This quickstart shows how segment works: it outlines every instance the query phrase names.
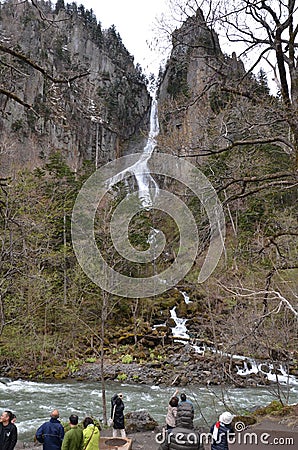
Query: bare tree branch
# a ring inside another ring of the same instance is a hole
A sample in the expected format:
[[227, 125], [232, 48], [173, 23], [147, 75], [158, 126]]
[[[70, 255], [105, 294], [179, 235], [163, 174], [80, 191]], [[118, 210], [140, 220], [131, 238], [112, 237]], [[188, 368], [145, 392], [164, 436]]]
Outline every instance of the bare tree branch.
[[298, 310], [292, 305], [290, 301], [283, 296], [279, 291], [275, 290], [261, 290], [257, 291], [241, 287], [242, 288], [229, 287], [225, 286], [221, 283], [219, 283], [221, 287], [223, 287], [226, 291], [243, 298], [262, 297], [266, 294], [270, 300], [280, 300], [280, 303], [270, 312], [261, 317], [265, 317], [271, 314], [279, 312], [283, 303], [297, 318], [298, 316]]
[[77, 79], [80, 78], [88, 76], [90, 73], [89, 71], [81, 73], [78, 74], [68, 78], [56, 78], [52, 76], [42, 67], [37, 64], [21, 53], [14, 50], [0, 43], [0, 51], [10, 54], [15, 57], [22, 61], [23, 61], [36, 70], [43, 74], [43, 76], [51, 80], [52, 82], [57, 83], [63, 83], [68, 84]]
[[20, 104], [26, 108], [31, 109], [32, 107], [33, 106], [25, 102], [19, 97], [10, 91], [8, 91], [0, 87], [0, 93], [15, 101]]
[[[275, 143], [279, 142], [294, 150], [294, 146], [288, 141], [283, 137], [278, 136], [274, 137], [268, 137], [261, 139], [250, 139], [238, 141], [235, 141], [225, 147], [220, 148], [216, 150], [205, 149], [201, 149], [199, 153], [192, 153], [185, 155], [175, 155], [182, 158], [186, 157], [190, 158], [198, 157], [214, 155], [226, 152], [238, 146], [254, 145], [261, 144]], [[190, 150], [194, 151], [197, 147], [191, 147]]]

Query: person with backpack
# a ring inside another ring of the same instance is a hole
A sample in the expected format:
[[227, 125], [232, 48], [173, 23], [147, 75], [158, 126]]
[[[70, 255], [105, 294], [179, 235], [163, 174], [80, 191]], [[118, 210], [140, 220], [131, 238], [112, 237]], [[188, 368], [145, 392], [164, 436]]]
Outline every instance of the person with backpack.
[[100, 433], [99, 429], [94, 423], [93, 419], [90, 417], [86, 417], [83, 422], [83, 436], [84, 438], [82, 450], [99, 450]]
[[158, 448], [158, 450], [203, 450], [203, 445], [201, 441], [201, 436], [197, 429], [195, 430], [193, 422], [193, 408], [191, 404], [185, 401], [186, 405], [182, 402], [182, 408], [178, 403], [176, 421], [175, 427], [165, 432], [163, 439]]

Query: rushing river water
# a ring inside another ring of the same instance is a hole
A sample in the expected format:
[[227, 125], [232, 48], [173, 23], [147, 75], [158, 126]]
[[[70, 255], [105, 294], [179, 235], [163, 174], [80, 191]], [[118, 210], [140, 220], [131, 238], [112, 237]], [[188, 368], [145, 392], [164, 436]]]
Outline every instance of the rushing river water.
[[[19, 441], [28, 442], [32, 441], [35, 431], [44, 421], [48, 420], [50, 411], [55, 408], [59, 408], [61, 420], [67, 422], [70, 414], [77, 413], [81, 421], [86, 415], [92, 415], [98, 419], [102, 419], [102, 402], [101, 385], [97, 382], [57, 382], [49, 383], [18, 380], [12, 380], [5, 378], [0, 378], [0, 410], [11, 409], [17, 416], [17, 424], [19, 435]], [[227, 405], [235, 412], [239, 413], [257, 406], [264, 406], [275, 398], [276, 387], [240, 388], [201, 387], [197, 387], [182, 389], [194, 403], [195, 409], [195, 424], [205, 426], [217, 418], [218, 413], [223, 411]], [[169, 398], [176, 388], [168, 388], [157, 386], [131, 385], [116, 383], [109, 383], [106, 388], [108, 405], [109, 409], [111, 396], [116, 392], [124, 392], [125, 412], [146, 409], [159, 424], [163, 424]], [[289, 391], [289, 403], [298, 403], [298, 386], [290, 386]]]

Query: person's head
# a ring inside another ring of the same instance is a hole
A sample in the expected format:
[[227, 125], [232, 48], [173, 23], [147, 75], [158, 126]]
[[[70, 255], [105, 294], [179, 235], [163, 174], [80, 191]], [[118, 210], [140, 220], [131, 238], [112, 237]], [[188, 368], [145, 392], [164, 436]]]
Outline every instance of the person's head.
[[229, 425], [232, 421], [234, 417], [230, 412], [226, 411], [220, 415], [219, 418], [219, 422], [220, 422], [226, 425]]
[[86, 417], [83, 422], [83, 426], [85, 429], [88, 425], [93, 424], [94, 424], [94, 422], [92, 418], [88, 417]]
[[73, 414], [69, 417], [69, 421], [70, 425], [73, 425], [74, 426], [78, 425], [78, 416], [74, 414]]
[[123, 398], [123, 394], [121, 393], [119, 393], [118, 396], [122, 401]]
[[171, 398], [169, 402], [169, 405], [173, 407], [177, 407], [178, 405], [178, 398], [175, 396]]
[[115, 401], [115, 404], [118, 406], [122, 404], [122, 399], [118, 396]]
[[17, 420], [17, 418], [15, 414], [12, 414], [11, 423], [15, 423]]
[[185, 393], [181, 393], [180, 397], [181, 401], [186, 401], [186, 394]]
[[54, 419], [58, 419], [59, 417], [59, 411], [56, 409], [55, 409], [51, 412], [50, 417]]
[[11, 411], [7, 410], [5, 410], [0, 417], [0, 422], [3, 423], [4, 426], [8, 425], [11, 421], [13, 417], [13, 413]]

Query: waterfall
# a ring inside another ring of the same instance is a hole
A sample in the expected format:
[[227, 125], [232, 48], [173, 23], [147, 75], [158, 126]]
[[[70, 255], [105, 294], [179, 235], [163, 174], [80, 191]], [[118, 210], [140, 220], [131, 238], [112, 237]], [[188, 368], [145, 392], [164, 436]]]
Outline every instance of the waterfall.
[[[283, 385], [288, 385], [286, 384], [297, 386], [298, 384], [298, 380], [296, 376], [290, 375], [282, 364], [277, 367], [267, 361], [259, 362], [252, 358], [241, 355], [230, 354], [216, 349], [213, 347], [208, 347], [202, 341], [198, 346], [199, 339], [191, 339], [186, 325], [187, 319], [178, 317], [176, 313], [176, 306], [170, 310], [170, 314], [175, 323], [175, 327], [171, 328], [173, 337], [176, 342], [180, 342], [184, 344], [189, 343], [194, 350], [199, 354], [204, 355], [206, 351], [221, 355], [228, 358], [239, 361], [242, 361], [243, 366], [241, 367], [236, 363], [237, 370], [237, 374], [244, 377], [253, 374], [262, 373], [270, 382], [277, 382]], [[189, 304], [191, 301], [188, 295], [183, 291], [179, 291], [183, 296], [185, 303]], [[166, 327], [166, 324], [161, 325]]]
[[144, 207], [152, 207], [152, 200], [150, 192], [150, 188], [152, 188], [157, 196], [159, 188], [157, 184], [151, 175], [147, 164], [156, 146], [156, 138], [159, 132], [158, 112], [156, 96], [154, 95], [152, 102], [150, 116], [150, 129], [146, 145], [145, 145], [142, 156], [136, 164], [134, 173], [136, 178], [139, 190], [139, 197]]
[[138, 186], [138, 194], [142, 207], [150, 209], [152, 207], [153, 201], [152, 195], [156, 196], [159, 192], [159, 188], [156, 182], [151, 175], [148, 166], [148, 162], [156, 146], [156, 138], [159, 132], [158, 112], [156, 94], [154, 93], [152, 97], [150, 116], [150, 129], [146, 144], [140, 158], [136, 163], [120, 172], [109, 180], [109, 187], [121, 181], [129, 174], [134, 175]]
[[184, 300], [186, 304], [192, 303], [192, 301], [191, 301], [189, 296], [188, 296], [186, 292], [182, 291], [180, 291], [183, 296]]
[[[78, 195], [73, 209], [72, 220], [72, 236], [73, 246], [80, 265], [88, 276], [103, 289], [109, 292], [126, 297], [146, 297], [159, 294], [176, 285], [192, 268], [198, 253], [199, 236], [195, 218], [188, 206], [177, 194], [159, 187], [150, 173], [178, 181], [193, 192], [201, 202], [208, 216], [211, 232], [208, 252], [198, 278], [200, 284], [211, 274], [220, 258], [223, 246], [225, 232], [223, 211], [214, 189], [203, 173], [193, 165], [169, 154], [153, 153], [157, 143], [156, 138], [159, 132], [157, 100], [156, 101], [156, 88], [151, 100], [150, 127], [146, 144], [141, 153], [136, 152], [114, 160], [99, 169], [85, 182]], [[161, 211], [174, 221], [179, 232], [179, 247], [174, 251], [175, 257], [171, 264], [161, 272], [156, 273], [155, 266], [158, 257], [165, 251], [167, 240], [163, 232], [153, 228], [148, 238], [149, 248], [141, 250], [131, 244], [129, 227], [135, 216], [154, 209]], [[108, 264], [97, 245], [94, 232], [94, 221], [99, 205], [107, 205], [105, 195], [110, 191], [114, 198], [119, 190], [121, 194], [113, 204], [108, 213], [110, 221], [109, 231], [114, 248], [126, 260], [138, 263], [153, 263], [153, 275], [146, 277], [133, 277], [117, 271]]]
[[172, 333], [174, 338], [177, 338], [189, 340], [190, 339], [186, 326], [187, 319], [182, 319], [177, 317], [176, 311], [176, 305], [174, 308], [170, 310], [171, 317], [174, 321], [176, 326], [172, 328]]
[[277, 367], [270, 363], [258, 362], [251, 358], [246, 358], [243, 362], [243, 367], [237, 366], [237, 374], [241, 376], [247, 376], [252, 374], [256, 374], [260, 373], [264, 375], [269, 381], [276, 382], [283, 384], [298, 385], [298, 380], [294, 375], [290, 375], [281, 364]]

